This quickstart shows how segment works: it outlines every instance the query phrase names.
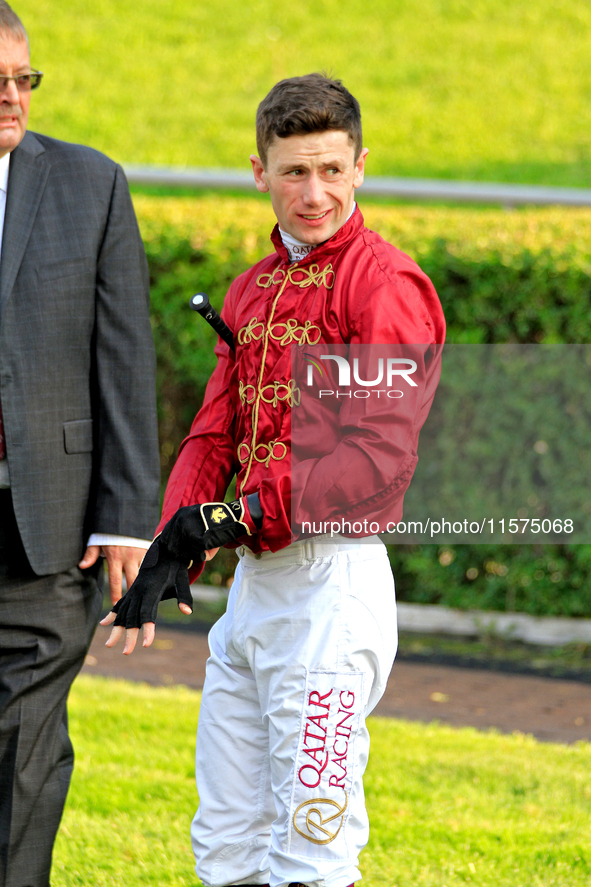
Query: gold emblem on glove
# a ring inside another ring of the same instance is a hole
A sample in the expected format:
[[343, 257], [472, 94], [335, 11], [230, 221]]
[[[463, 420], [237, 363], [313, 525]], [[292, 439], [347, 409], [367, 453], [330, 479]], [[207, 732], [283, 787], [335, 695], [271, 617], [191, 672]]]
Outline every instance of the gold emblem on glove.
[[222, 522], [226, 517], [226, 511], [221, 507], [217, 507], [212, 511], [211, 515], [211, 519], [214, 523], [218, 524]]
[[[337, 801], [326, 798], [317, 798], [304, 802], [298, 806], [293, 817], [293, 824], [296, 831], [307, 840], [318, 845], [325, 845], [336, 839], [343, 825], [345, 812], [347, 808], [348, 800], [346, 793], [344, 803], [341, 807]], [[334, 826], [327, 828], [328, 824], [334, 822]], [[338, 827], [334, 830], [337, 820], [339, 820]], [[332, 811], [336, 807], [336, 812]], [[305, 826], [306, 831], [302, 830]]]

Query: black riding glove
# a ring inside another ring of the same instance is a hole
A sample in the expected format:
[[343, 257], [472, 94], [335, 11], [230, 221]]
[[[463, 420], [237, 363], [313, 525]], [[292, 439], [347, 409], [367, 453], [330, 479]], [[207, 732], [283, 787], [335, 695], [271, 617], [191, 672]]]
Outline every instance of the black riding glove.
[[111, 609], [118, 615], [113, 624], [117, 626], [123, 626], [127, 629], [140, 627], [147, 622], [155, 622], [160, 601], [175, 598], [180, 603], [188, 604], [192, 612], [193, 604], [188, 575], [188, 560], [174, 557], [158, 537], [152, 544], [146, 553], [137, 576], [130, 589]]
[[247, 497], [228, 503], [209, 503], [181, 508], [176, 512], [146, 553], [136, 579], [124, 597], [113, 606], [112, 611], [118, 614], [113, 624], [127, 628], [138, 628], [146, 622], [155, 622], [160, 601], [175, 598], [193, 609], [188, 573], [188, 569], [194, 561], [204, 562], [206, 550], [219, 547], [246, 534], [251, 535], [262, 523], [262, 512], [257, 494], [252, 494]]
[[193, 559], [203, 559], [202, 554], [207, 550], [220, 547], [245, 535], [254, 535], [262, 522], [262, 513], [257, 493], [227, 503], [217, 502], [181, 507], [168, 522], [158, 538], [174, 556], [189, 561]]

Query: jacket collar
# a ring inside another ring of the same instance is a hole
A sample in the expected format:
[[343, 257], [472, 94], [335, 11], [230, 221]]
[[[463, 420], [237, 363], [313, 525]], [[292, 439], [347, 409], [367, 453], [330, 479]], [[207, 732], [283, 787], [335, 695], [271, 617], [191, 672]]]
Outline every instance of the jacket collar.
[[[328, 240], [318, 245], [305, 257], [298, 261], [298, 266], [302, 266], [312, 262], [316, 263], [337, 253], [353, 239], [364, 226], [364, 220], [358, 204], [353, 214], [345, 224]], [[279, 256], [284, 262], [289, 263], [289, 254], [281, 238], [278, 224], [276, 224], [271, 234], [271, 240]]]

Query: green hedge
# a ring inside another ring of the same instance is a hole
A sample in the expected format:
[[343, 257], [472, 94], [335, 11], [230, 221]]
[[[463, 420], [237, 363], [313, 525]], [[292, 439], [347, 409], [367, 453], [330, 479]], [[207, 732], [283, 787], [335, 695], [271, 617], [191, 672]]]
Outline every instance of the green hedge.
[[[448, 323], [448, 341], [458, 343], [562, 343], [591, 342], [591, 210], [542, 209], [515, 211], [369, 205], [363, 209], [367, 224], [416, 259], [432, 279], [440, 295]], [[192, 292], [204, 289], [219, 310], [231, 279], [271, 250], [268, 238], [274, 220], [268, 203], [252, 198], [228, 198], [212, 195], [198, 198], [134, 198], [151, 271], [153, 324], [157, 350], [162, 466], [165, 477], [174, 463], [175, 453], [200, 403], [215, 360], [213, 352], [215, 337], [207, 325], [187, 307]], [[399, 599], [467, 608], [522, 611], [534, 614], [591, 615], [591, 550], [586, 546], [422, 545], [390, 547]], [[232, 570], [233, 561], [229, 558], [217, 567], [222, 582]]]

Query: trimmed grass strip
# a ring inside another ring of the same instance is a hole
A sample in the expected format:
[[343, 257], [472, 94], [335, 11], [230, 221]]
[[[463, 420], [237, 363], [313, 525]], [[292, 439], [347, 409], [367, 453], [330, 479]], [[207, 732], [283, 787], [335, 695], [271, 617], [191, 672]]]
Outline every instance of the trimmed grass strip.
[[[372, 829], [370, 843], [360, 860], [366, 887], [456, 887], [470, 883], [491, 887], [575, 887], [588, 884], [591, 876], [591, 788], [588, 778], [591, 761], [591, 744], [581, 743], [571, 746], [543, 744], [523, 735], [510, 736], [377, 718], [370, 719], [372, 746], [366, 781], [366, 794]], [[77, 757], [74, 779], [56, 849], [53, 887], [163, 885], [178, 887], [197, 885], [188, 832], [197, 801], [193, 775], [194, 740], [200, 695], [183, 687], [158, 688], [82, 675], [75, 684], [70, 698], [71, 729]]]

